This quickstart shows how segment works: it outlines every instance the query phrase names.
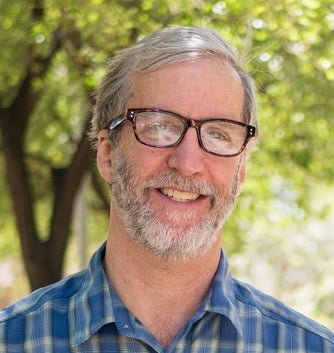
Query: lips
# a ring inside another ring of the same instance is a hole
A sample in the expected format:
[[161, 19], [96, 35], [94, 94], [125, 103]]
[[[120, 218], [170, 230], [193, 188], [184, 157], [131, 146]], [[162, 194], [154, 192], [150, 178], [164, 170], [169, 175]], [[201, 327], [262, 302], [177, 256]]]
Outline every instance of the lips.
[[199, 198], [201, 195], [197, 193], [185, 191], [180, 191], [175, 189], [169, 188], [161, 188], [160, 191], [163, 194], [171, 198], [176, 201], [183, 202], [189, 201], [193, 201]]

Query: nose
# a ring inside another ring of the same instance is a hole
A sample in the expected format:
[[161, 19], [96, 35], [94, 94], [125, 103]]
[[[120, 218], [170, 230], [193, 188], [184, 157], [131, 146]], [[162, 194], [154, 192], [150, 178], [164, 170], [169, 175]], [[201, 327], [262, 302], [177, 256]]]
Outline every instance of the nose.
[[204, 163], [205, 153], [201, 148], [198, 141], [197, 133], [195, 128], [190, 127], [187, 131], [179, 145], [171, 148], [171, 153], [168, 159], [168, 166], [173, 169], [176, 169], [181, 175], [186, 176], [190, 176], [198, 174], [202, 172], [204, 168]]

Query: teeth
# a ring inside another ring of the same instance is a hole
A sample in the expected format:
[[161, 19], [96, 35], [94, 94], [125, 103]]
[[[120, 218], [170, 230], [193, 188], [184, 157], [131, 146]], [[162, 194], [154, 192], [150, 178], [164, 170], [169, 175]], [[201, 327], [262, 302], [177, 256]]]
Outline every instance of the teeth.
[[174, 189], [168, 188], [162, 188], [161, 191], [163, 194], [168, 196], [178, 201], [186, 201], [195, 200], [201, 195], [196, 193], [191, 192], [179, 191]]

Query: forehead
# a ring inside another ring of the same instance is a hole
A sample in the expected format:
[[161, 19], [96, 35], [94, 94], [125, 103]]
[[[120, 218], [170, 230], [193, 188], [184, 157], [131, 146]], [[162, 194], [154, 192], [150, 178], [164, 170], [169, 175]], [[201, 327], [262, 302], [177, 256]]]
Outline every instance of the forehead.
[[142, 73], [136, 73], [133, 79], [132, 92], [126, 108], [157, 107], [177, 112], [185, 116], [190, 116], [194, 118], [201, 118], [218, 116], [225, 116], [237, 120], [242, 120], [243, 105], [244, 99], [244, 91], [240, 77], [233, 67], [228, 62], [216, 59], [202, 59], [194, 61], [190, 61], [171, 65], [152, 72]]

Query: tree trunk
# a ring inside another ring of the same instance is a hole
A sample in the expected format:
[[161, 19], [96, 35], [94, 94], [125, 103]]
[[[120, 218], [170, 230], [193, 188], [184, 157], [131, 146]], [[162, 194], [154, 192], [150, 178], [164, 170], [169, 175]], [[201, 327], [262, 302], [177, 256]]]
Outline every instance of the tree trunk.
[[[71, 161], [67, 167], [60, 171], [50, 168], [54, 177], [53, 197], [52, 214], [50, 221], [49, 235], [44, 240], [38, 233], [37, 221], [34, 214], [35, 202], [31, 184], [32, 177], [26, 164], [25, 138], [30, 118], [42, 93], [34, 85], [35, 78], [43, 79], [56, 53], [63, 44], [64, 34], [61, 26], [54, 31], [49, 52], [43, 57], [37, 54], [33, 46], [27, 52], [25, 75], [18, 85], [16, 95], [10, 106], [0, 108], [0, 127], [7, 179], [19, 236], [22, 255], [32, 291], [61, 279], [65, 252], [71, 230], [73, 204], [81, 183], [83, 176], [91, 166], [92, 154], [86, 134], [88, 120]], [[43, 1], [36, 1], [32, 10], [32, 18], [33, 22], [41, 20], [44, 14]]]
[[85, 132], [70, 165], [63, 172], [57, 183], [57, 187], [53, 188], [54, 196], [53, 215], [51, 220], [48, 239], [42, 241], [37, 231], [34, 209], [34, 202], [30, 186], [30, 176], [25, 161], [25, 156], [23, 150], [24, 141], [23, 134], [17, 132], [19, 124], [13, 124], [16, 118], [12, 115], [10, 110], [1, 110], [0, 115], [0, 124], [8, 183], [18, 230], [24, 263], [32, 290], [52, 283], [60, 279], [62, 275], [64, 257], [71, 229], [73, 205], [83, 177], [91, 165], [92, 155]]

